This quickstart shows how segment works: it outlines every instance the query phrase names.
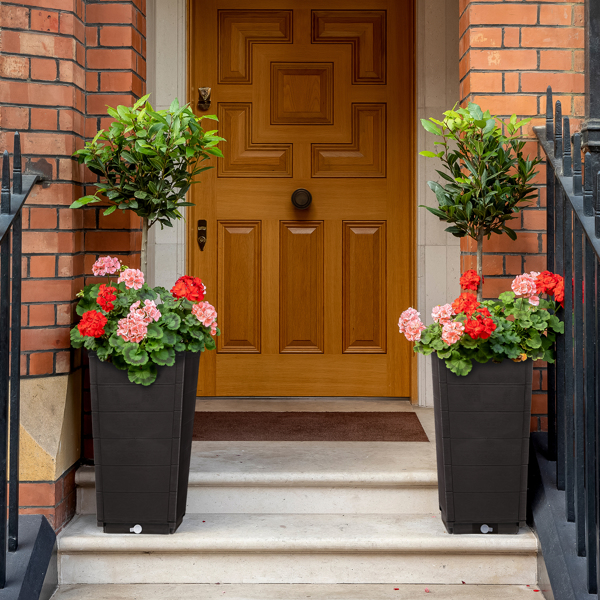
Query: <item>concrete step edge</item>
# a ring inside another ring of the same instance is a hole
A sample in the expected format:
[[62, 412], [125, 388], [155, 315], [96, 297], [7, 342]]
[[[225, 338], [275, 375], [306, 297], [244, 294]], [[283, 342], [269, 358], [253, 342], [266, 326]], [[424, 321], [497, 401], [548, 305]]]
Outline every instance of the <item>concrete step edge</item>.
[[527, 528], [516, 535], [450, 535], [445, 532], [438, 515], [283, 515], [197, 514], [187, 516], [178, 533], [170, 536], [148, 535], [106, 535], [96, 525], [96, 518], [92, 515], [83, 515], [76, 518], [59, 536], [58, 549], [60, 554], [95, 553], [288, 553], [334, 553], [463, 554], [537, 554], [538, 547], [535, 535]]
[[[365, 472], [357, 476], [356, 472], [250, 472], [227, 472], [221, 473], [190, 471], [189, 487], [237, 487], [252, 486], [261, 487], [437, 487], [437, 472], [433, 470], [416, 470], [392, 473], [386, 472]], [[86, 466], [79, 468], [76, 474], [76, 485], [83, 488], [95, 486], [95, 480], [94, 467]]]

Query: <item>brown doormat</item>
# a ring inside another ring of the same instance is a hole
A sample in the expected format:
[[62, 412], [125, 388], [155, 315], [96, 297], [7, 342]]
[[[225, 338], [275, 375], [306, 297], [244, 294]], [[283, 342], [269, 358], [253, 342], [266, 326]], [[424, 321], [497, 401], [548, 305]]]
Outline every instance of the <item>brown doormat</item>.
[[416, 414], [411, 412], [232, 412], [195, 412], [193, 441], [343, 441], [364, 442], [381, 441], [404, 442], [429, 442]]

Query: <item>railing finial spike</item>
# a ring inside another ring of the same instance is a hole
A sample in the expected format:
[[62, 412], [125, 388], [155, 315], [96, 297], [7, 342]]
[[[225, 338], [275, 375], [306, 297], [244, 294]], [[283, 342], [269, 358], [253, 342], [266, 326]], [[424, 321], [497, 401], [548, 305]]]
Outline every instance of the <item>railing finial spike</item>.
[[552, 90], [551, 86], [548, 86], [546, 96], [546, 140], [549, 141], [553, 139], [554, 132], [553, 113], [553, 109]]
[[583, 192], [582, 187], [582, 168], [581, 145], [581, 132], [576, 132], [573, 137], [573, 181], [574, 195], [581, 196]]
[[557, 100], [556, 103], [555, 117], [554, 134], [554, 155], [556, 159], [562, 159], [562, 154], [563, 150], [562, 145], [563, 140], [562, 137], [562, 109], [560, 100]]
[[9, 154], [6, 149], [3, 154], [2, 165], [2, 184], [0, 202], [0, 214], [10, 214], [10, 198], [11, 194], [10, 187], [10, 165]]
[[13, 169], [13, 194], [22, 194], [22, 166], [21, 143], [19, 132], [15, 132], [14, 139]]
[[571, 143], [570, 124], [570, 119], [567, 115], [563, 120], [563, 176], [567, 177], [571, 177], [573, 175], [572, 164]]
[[593, 178], [592, 157], [590, 152], [586, 152], [584, 159], [584, 188], [583, 192], [584, 198], [583, 202], [584, 212], [585, 216], [594, 216], [593, 184]]

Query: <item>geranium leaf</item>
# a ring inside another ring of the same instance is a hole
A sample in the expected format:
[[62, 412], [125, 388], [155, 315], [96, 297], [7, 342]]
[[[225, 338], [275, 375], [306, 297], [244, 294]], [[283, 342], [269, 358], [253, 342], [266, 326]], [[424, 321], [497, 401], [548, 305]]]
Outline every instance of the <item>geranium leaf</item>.
[[175, 363], [175, 352], [173, 348], [162, 348], [162, 349], [155, 351], [151, 353], [151, 357], [152, 361], [158, 365], [165, 366], [173, 366]]
[[161, 321], [168, 329], [176, 331], [179, 327], [181, 323], [181, 318], [177, 314], [173, 313], [167, 313], [163, 315]]
[[126, 343], [126, 344], [123, 350], [123, 356], [127, 363], [134, 366], [141, 366], [146, 364], [149, 360], [148, 353], [143, 349], [136, 343], [130, 343]]
[[163, 334], [162, 339], [162, 343], [166, 346], [171, 346], [175, 345], [176, 341], [176, 336], [174, 332], [168, 329], [164, 329], [163, 331], [162, 329]]
[[[156, 323], [150, 323], [147, 327], [147, 337], [150, 338], [160, 339], [164, 337], [164, 332], [162, 328]], [[169, 342], [163, 342], [163, 344]]]
[[128, 367], [128, 378], [133, 383], [148, 386], [152, 384], [156, 380], [157, 374], [157, 370], [155, 365], [151, 363], [148, 363], [140, 367]]

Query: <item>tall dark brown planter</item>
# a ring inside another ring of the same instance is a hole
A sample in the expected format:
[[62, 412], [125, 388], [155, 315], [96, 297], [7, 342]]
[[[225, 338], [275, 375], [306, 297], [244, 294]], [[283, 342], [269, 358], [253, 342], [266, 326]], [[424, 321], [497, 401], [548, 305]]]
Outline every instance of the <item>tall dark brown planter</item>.
[[200, 353], [177, 353], [175, 366], [159, 367], [156, 382], [147, 387], [130, 383], [126, 372], [98, 359], [95, 353], [90, 353], [90, 376], [98, 527], [102, 525], [105, 533], [174, 533], [185, 515]]
[[532, 360], [516, 363], [509, 360], [498, 363], [474, 363], [471, 373], [464, 377], [455, 376], [437, 356], [433, 354], [432, 359], [439, 500], [444, 524], [450, 533], [516, 533], [526, 520], [527, 477], [532, 381]]

